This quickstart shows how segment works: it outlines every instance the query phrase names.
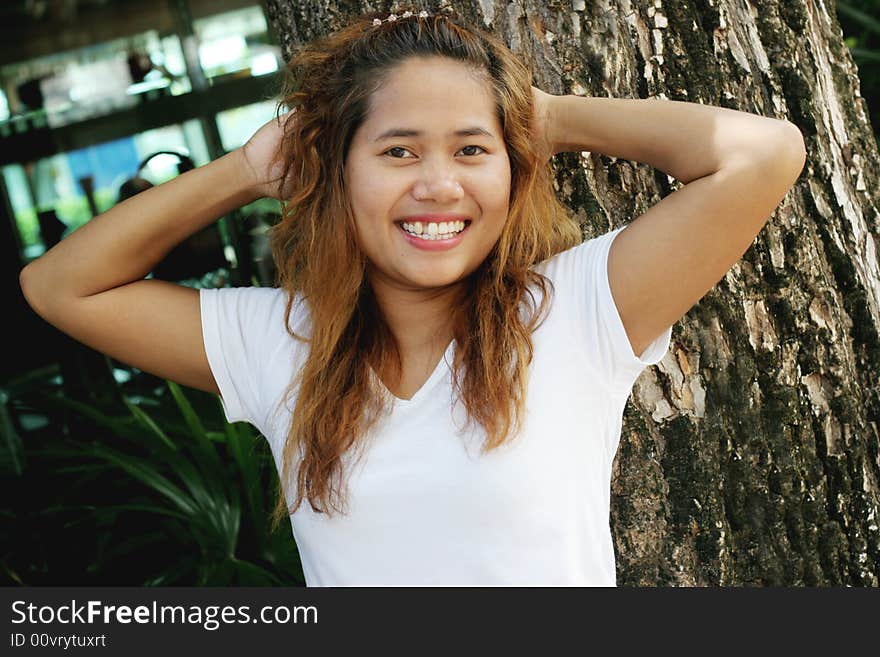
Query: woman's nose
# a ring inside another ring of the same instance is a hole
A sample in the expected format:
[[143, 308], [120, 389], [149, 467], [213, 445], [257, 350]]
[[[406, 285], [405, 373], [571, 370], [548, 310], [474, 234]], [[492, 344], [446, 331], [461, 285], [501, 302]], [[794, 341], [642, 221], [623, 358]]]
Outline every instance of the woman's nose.
[[432, 200], [439, 202], [459, 199], [463, 194], [463, 190], [457, 175], [453, 170], [454, 164], [446, 163], [438, 163], [423, 167], [421, 176], [414, 188], [413, 195], [418, 200]]

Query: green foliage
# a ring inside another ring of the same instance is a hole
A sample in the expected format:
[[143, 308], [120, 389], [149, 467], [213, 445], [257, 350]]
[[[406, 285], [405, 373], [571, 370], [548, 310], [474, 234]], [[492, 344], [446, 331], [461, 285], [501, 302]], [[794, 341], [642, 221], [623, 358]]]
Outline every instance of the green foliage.
[[[88, 203], [88, 199], [83, 195], [58, 198], [51, 204], [60, 220], [68, 226], [67, 232], [68, 234], [88, 222], [93, 217]], [[115, 204], [117, 195], [114, 189], [95, 189], [94, 196], [95, 202], [99, 212], [104, 212]]]
[[28, 247], [41, 243], [39, 228], [39, 223], [36, 211], [32, 206], [31, 207], [15, 212], [15, 216], [23, 247]]
[[[60, 221], [67, 225], [65, 236], [69, 234], [89, 221], [92, 217], [87, 198], [83, 195], [58, 198], [48, 206], [39, 207], [40, 211], [54, 209]], [[41, 244], [41, 240], [37, 215], [37, 209], [33, 207], [29, 207], [16, 210], [15, 217], [23, 248]], [[94, 194], [96, 204], [100, 212], [104, 212], [115, 204], [117, 193], [110, 189], [97, 189]]]
[[[268, 512], [277, 489], [277, 474], [265, 439], [247, 423], [226, 424], [217, 396], [211, 396], [223, 430], [206, 429], [195, 407], [176, 383], [165, 381], [171, 399], [158, 399], [123, 396], [126, 413], [110, 413], [54, 393], [38, 392], [35, 401], [50, 417], [66, 417], [67, 436], [51, 438], [32, 451], [19, 483], [30, 476], [45, 477], [41, 483], [61, 493], [55, 501], [30, 513], [20, 508], [13, 509], [14, 525], [31, 529], [23, 532], [10, 528], [4, 540], [3, 566], [10, 581], [25, 584], [171, 585], [228, 586], [305, 585], [295, 543], [288, 528], [270, 532]], [[60, 526], [73, 539], [73, 529], [84, 530], [63, 549], [86, 553], [85, 573], [74, 581], [57, 581], [73, 577], [68, 571], [52, 576], [58, 557], [22, 566], [49, 547], [44, 544]], [[7, 464], [21, 462], [6, 455]]]
[[846, 44], [859, 70], [861, 94], [866, 100], [871, 116], [871, 120], [875, 134], [880, 133], [880, 0], [839, 0], [836, 4], [837, 14], [845, 39]]

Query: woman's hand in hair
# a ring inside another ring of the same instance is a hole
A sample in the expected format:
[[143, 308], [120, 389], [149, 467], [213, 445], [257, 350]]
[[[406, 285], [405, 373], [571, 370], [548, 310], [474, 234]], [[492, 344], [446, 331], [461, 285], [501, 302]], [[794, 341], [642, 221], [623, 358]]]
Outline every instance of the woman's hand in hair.
[[544, 92], [532, 85], [533, 105], [533, 121], [535, 142], [538, 146], [538, 150], [547, 161], [557, 153], [556, 144], [553, 137], [555, 116], [554, 107], [554, 102], [558, 97]]
[[282, 182], [285, 171], [287, 157], [290, 148], [285, 148], [285, 126], [295, 112], [289, 112], [279, 117], [274, 117], [266, 123], [239, 149], [246, 174], [250, 177], [253, 189], [262, 197], [268, 197], [286, 201], [292, 192], [290, 176]]

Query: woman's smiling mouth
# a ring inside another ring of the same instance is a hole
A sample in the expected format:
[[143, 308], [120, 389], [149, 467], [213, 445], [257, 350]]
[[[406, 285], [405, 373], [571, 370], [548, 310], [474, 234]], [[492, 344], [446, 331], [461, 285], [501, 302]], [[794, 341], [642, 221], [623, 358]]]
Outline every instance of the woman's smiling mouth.
[[395, 222], [407, 242], [420, 249], [430, 251], [446, 250], [455, 246], [460, 242], [471, 223], [469, 219], [440, 222], [409, 221], [409, 220]]
[[398, 222], [402, 229], [409, 234], [429, 240], [444, 239], [448, 239], [461, 232], [470, 224], [470, 219], [459, 219], [436, 222], [437, 221], [415, 220], [411, 219]]

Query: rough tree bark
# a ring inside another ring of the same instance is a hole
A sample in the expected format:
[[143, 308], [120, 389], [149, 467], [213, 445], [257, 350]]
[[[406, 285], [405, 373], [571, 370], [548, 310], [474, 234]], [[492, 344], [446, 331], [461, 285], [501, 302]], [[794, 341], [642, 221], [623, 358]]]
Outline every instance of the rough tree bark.
[[[635, 98], [657, 97], [716, 105], [794, 121], [805, 135], [808, 157], [804, 173], [742, 259], [674, 328], [671, 348], [662, 362], [641, 375], [628, 402], [612, 488], [612, 519], [620, 585], [877, 585], [880, 572], [880, 454], [880, 303], [878, 153], [854, 64], [843, 41], [833, 4], [817, 0], [676, 0], [615, 0], [561, 2], [464, 0], [452, 4], [457, 11], [501, 37], [535, 71], [534, 83], [548, 93]], [[647, 165], [591, 153], [568, 153], [555, 157], [558, 192], [583, 225], [586, 238], [633, 220], [681, 184]], [[268, 14], [287, 58], [299, 44], [336, 28], [361, 9], [394, 9], [389, 3], [267, 0]], [[437, 3], [416, 3], [415, 9], [437, 10]]]

